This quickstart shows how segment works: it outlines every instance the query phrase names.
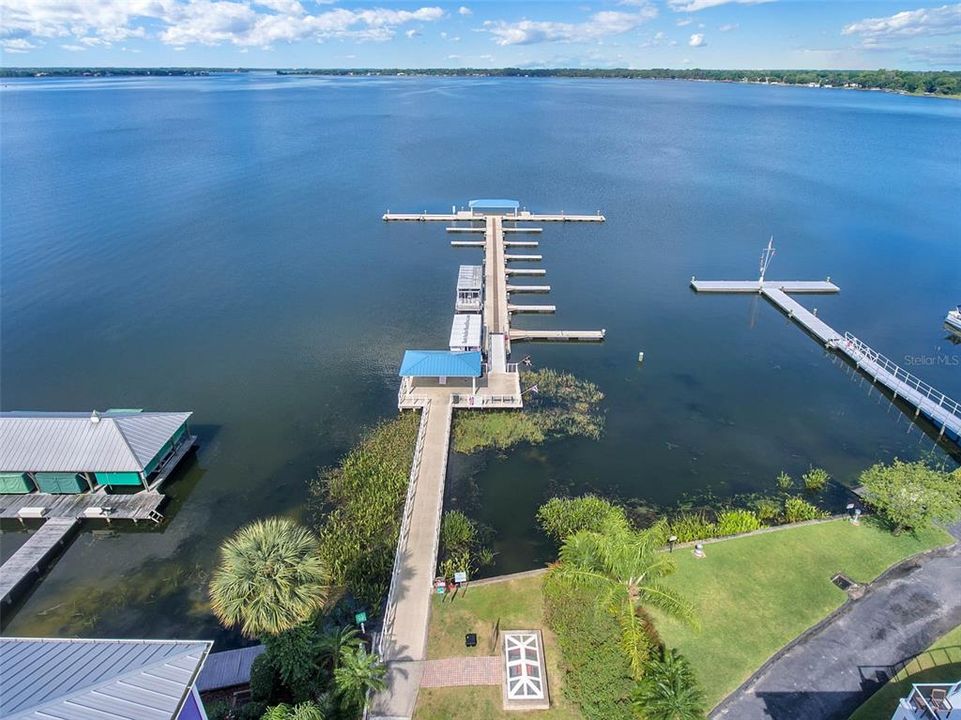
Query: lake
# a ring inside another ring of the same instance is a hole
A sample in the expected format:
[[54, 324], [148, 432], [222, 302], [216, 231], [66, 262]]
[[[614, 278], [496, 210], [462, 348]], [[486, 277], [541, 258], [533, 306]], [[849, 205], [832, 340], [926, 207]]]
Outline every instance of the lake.
[[[816, 464], [849, 487], [868, 464], [897, 457], [948, 459], [927, 434], [766, 302], [753, 297], [695, 296], [689, 278], [750, 279], [771, 234], [778, 248], [769, 278], [833, 279], [841, 294], [801, 300], [837, 329], [852, 332], [954, 398], [961, 398], [961, 346], [949, 342], [941, 318], [961, 300], [961, 104], [952, 101], [852, 91], [666, 81], [430, 78], [302, 78], [253, 73], [193, 78], [7, 80], [0, 92], [0, 298], [2, 302], [0, 399], [3, 409], [85, 410], [121, 407], [193, 411], [200, 451], [171, 484], [164, 527], [82, 533], [15, 615], [5, 618], [4, 634], [214, 638], [227, 647], [241, 638], [218, 627], [205, 605], [205, 588], [219, 542], [243, 523], [271, 513], [302, 515], [308, 478], [343, 455], [365, 428], [396, 412], [397, 371], [404, 348], [444, 347], [448, 339], [457, 264], [481, 259], [476, 251], [450, 249], [442, 225], [382, 223], [383, 211], [441, 211], [476, 197], [515, 197], [534, 211], [605, 212], [602, 226], [546, 226], [540, 242], [556, 317], [521, 317], [528, 327], [607, 328], [604, 344], [515, 346], [515, 359], [530, 353], [535, 366], [568, 370], [601, 386], [607, 430], [599, 441], [568, 439], [504, 453], [452, 458], [447, 501], [495, 529], [498, 573], [536, 567], [554, 552], [533, 522], [537, 506], [553, 494], [593, 491], [640, 503], [670, 505], [687, 497], [771, 490], [779, 470], [796, 475]], [[6, 558], [26, 536], [9, 526], [1, 538]]]

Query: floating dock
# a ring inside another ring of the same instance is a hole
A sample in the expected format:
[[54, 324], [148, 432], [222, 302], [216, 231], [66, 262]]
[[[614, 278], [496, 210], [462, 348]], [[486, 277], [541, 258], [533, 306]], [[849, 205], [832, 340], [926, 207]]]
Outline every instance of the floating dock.
[[788, 293], [811, 294], [840, 292], [838, 286], [828, 280], [824, 281], [776, 281], [764, 280], [764, 275], [774, 251], [770, 242], [767, 249], [762, 255], [760, 280], [754, 281], [702, 281], [692, 278], [691, 285], [697, 293], [753, 293], [762, 295], [828, 349], [844, 356], [873, 381], [888, 389], [894, 396], [915, 409], [914, 418], [924, 417], [938, 431], [938, 439], [945, 438], [961, 447], [961, 404], [924, 382], [849, 333], [840, 333], [788, 295]]
[[576, 341], [599, 342], [604, 340], [607, 330], [587, 331], [543, 330], [515, 329], [510, 331], [512, 341]]

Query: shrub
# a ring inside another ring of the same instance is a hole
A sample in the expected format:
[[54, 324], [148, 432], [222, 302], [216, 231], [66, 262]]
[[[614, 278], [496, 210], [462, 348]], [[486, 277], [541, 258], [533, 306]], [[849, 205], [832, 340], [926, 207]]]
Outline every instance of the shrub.
[[793, 478], [785, 472], [783, 471], [777, 475], [776, 482], [779, 490], [783, 492], [787, 492], [791, 490], [794, 484]]
[[261, 702], [249, 702], [234, 709], [232, 715], [235, 720], [259, 720], [267, 710], [267, 706]]
[[639, 717], [645, 720], [703, 720], [706, 713], [704, 694], [698, 685], [695, 674], [688, 661], [675, 649], [670, 650], [664, 649], [659, 657], [653, 658], [643, 678], [639, 681], [634, 699], [634, 705]]
[[830, 479], [830, 475], [822, 468], [811, 468], [802, 475], [802, 481], [806, 490], [812, 493], [817, 493], [822, 491], [825, 487]]
[[217, 700], [216, 702], [204, 703], [204, 707], [208, 720], [228, 720], [231, 716], [231, 707], [229, 703], [223, 700]]
[[619, 526], [626, 530], [630, 527], [624, 510], [608, 501], [593, 495], [585, 495], [577, 498], [552, 498], [538, 509], [537, 518], [541, 527], [548, 536], [559, 542], [581, 530], [600, 532], [603, 527]]
[[754, 512], [747, 510], [729, 510], [720, 513], [717, 522], [717, 535], [722, 536], [733, 535], [750, 532], [761, 528], [762, 524], [757, 516]]
[[689, 542], [716, 537], [718, 533], [716, 525], [708, 520], [703, 512], [696, 513], [683, 513], [675, 518], [670, 524], [671, 534], [675, 535], [679, 542]]
[[279, 674], [272, 660], [266, 652], [257, 657], [251, 666], [250, 685], [251, 699], [256, 702], [269, 703], [276, 699], [281, 689]]
[[376, 427], [348, 453], [337, 468], [322, 471], [309, 485], [311, 509], [320, 542], [320, 553], [335, 585], [347, 588], [352, 595], [369, 608], [376, 609], [386, 594], [393, 562], [419, 422], [419, 414], [405, 413]]
[[585, 720], [629, 720], [633, 717], [629, 702], [634, 686], [629, 661], [621, 646], [621, 631], [615, 618], [604, 608], [600, 607], [595, 596], [587, 588], [575, 589], [567, 582], [550, 576], [544, 583], [545, 618], [548, 625], [555, 633], [561, 653], [560, 664], [565, 696], [578, 706]]
[[931, 526], [934, 521], [949, 523], [957, 519], [961, 513], [961, 473], [957, 469], [953, 475], [936, 469], [923, 462], [906, 463], [896, 459], [891, 465], [877, 464], [862, 473], [860, 478], [865, 490], [863, 499], [875, 508], [881, 517], [890, 524], [895, 533], [905, 530], [921, 530]]
[[784, 512], [786, 523], [793, 523], [823, 518], [828, 516], [828, 514], [804, 499], [793, 495], [785, 500]]
[[780, 519], [782, 507], [778, 501], [771, 498], [760, 498], [755, 503], [755, 512], [759, 520], [764, 524], [771, 524], [776, 522]]
[[484, 566], [493, 562], [494, 553], [484, 545], [482, 534], [477, 524], [460, 511], [448, 511], [443, 515], [440, 532], [439, 575], [451, 580], [457, 571], [464, 571], [471, 575]]

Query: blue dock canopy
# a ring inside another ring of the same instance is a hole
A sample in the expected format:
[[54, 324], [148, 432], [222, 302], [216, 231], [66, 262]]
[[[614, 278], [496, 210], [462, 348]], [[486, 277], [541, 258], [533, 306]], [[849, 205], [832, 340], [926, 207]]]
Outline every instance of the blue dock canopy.
[[400, 377], [427, 377], [431, 378], [446, 377], [480, 377], [482, 373], [482, 360], [480, 351], [463, 352], [407, 350], [404, 355], [403, 361], [399, 372]]
[[517, 211], [521, 205], [517, 200], [503, 199], [477, 199], [469, 201], [469, 208], [472, 210], [508, 210]]

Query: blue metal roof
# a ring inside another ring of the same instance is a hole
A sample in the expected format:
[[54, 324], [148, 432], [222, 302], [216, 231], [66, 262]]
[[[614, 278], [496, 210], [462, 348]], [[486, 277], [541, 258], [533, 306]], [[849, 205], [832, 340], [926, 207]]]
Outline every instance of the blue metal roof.
[[403, 377], [481, 377], [481, 353], [477, 351], [463, 352], [406, 350], [399, 374]]
[[520, 207], [520, 203], [516, 200], [504, 199], [478, 199], [469, 201], [469, 209], [510, 209], [515, 210]]

